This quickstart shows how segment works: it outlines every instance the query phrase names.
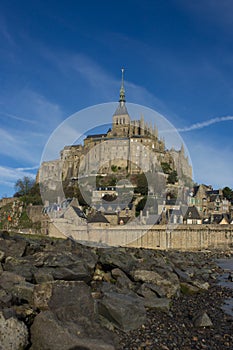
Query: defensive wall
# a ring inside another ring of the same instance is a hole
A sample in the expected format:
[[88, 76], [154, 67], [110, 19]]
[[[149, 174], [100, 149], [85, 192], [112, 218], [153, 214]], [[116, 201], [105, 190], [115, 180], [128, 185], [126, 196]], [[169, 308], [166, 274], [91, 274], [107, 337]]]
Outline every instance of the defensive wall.
[[69, 237], [75, 240], [83, 242], [92, 245], [96, 243], [101, 245], [120, 246], [166, 250], [170, 249], [185, 250], [195, 250], [219, 248], [226, 248], [233, 244], [233, 225], [185, 225], [183, 224], [178, 226], [156, 225], [152, 227], [148, 226], [129, 226], [131, 225], [114, 227], [96, 227], [89, 225], [76, 227], [73, 225], [67, 224], [64, 220], [61, 222], [52, 220], [49, 224], [48, 231], [49, 236], [66, 238]]

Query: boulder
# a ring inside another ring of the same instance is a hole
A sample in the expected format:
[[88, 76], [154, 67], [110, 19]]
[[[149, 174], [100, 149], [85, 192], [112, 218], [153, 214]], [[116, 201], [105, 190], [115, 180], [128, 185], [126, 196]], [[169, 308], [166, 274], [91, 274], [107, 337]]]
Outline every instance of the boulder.
[[19, 275], [12, 272], [7, 271], [3, 271], [3, 272], [0, 276], [0, 287], [7, 291], [11, 291], [14, 285], [17, 284], [22, 283], [20, 282], [25, 282], [25, 278]]
[[35, 284], [33, 295], [33, 302], [32, 306], [37, 309], [42, 310], [48, 310], [49, 308], [48, 304], [52, 295], [53, 282], [47, 282], [36, 285]]
[[208, 282], [201, 282], [197, 280], [195, 280], [191, 282], [192, 284], [201, 290], [208, 290], [210, 286]]
[[27, 257], [26, 258], [20, 257], [19, 258], [15, 257], [7, 257], [5, 261], [4, 268], [5, 271], [9, 271], [19, 275], [25, 278], [27, 281], [32, 282], [33, 278], [33, 276], [36, 271], [37, 270], [35, 266], [33, 266], [33, 261]]
[[5, 306], [9, 306], [12, 299], [12, 295], [8, 292], [3, 289], [0, 289], [0, 305], [4, 307]]
[[138, 288], [137, 293], [137, 294], [146, 298], [151, 298], [158, 297], [160, 298], [165, 297], [165, 293], [164, 289], [159, 286], [149, 283], [144, 283]]
[[180, 285], [181, 289], [181, 292], [186, 295], [191, 295], [197, 293], [201, 292], [200, 291], [200, 287], [199, 289], [198, 287], [193, 285], [194, 284], [183, 282], [182, 281]]
[[54, 280], [53, 276], [50, 270], [48, 269], [43, 268], [39, 268], [34, 274], [34, 279], [37, 284], [46, 282], [50, 282]]
[[199, 312], [198, 314], [194, 316], [193, 321], [194, 326], [198, 328], [199, 327], [209, 327], [213, 326], [213, 324], [210, 318], [206, 312]]
[[21, 239], [17, 241], [16, 241], [12, 239], [0, 239], [1, 252], [2, 251], [4, 252], [6, 257], [10, 257], [8, 256], [15, 257], [22, 257], [25, 251], [27, 243], [26, 244], [26, 240]]
[[173, 270], [177, 275], [178, 276], [180, 281], [189, 282], [190, 282], [191, 279], [190, 278], [189, 274], [187, 272], [183, 271], [180, 269], [176, 267]]
[[143, 302], [139, 297], [131, 295], [122, 294], [114, 292], [108, 292], [110, 293], [105, 293], [103, 298], [98, 301], [98, 313], [105, 318], [110, 322], [116, 327], [126, 332], [137, 328], [141, 326], [146, 320], [146, 311]]
[[179, 280], [176, 274], [165, 270], [159, 273], [155, 271], [143, 270], [134, 270], [132, 273], [132, 277], [133, 277], [135, 281], [139, 281], [153, 284], [160, 287], [160, 288], [164, 295], [168, 298], [178, 295], [180, 290], [180, 285]]
[[137, 263], [137, 259], [131, 254], [126, 251], [126, 248], [99, 248], [98, 251], [99, 257], [99, 261], [103, 266], [107, 266], [110, 268], [115, 268], [117, 267], [124, 271], [124, 272], [129, 273], [136, 264]]
[[113, 277], [116, 281], [116, 286], [121, 289], [126, 289], [133, 290], [135, 287], [134, 283], [130, 280], [128, 276], [120, 269], [118, 268], [116, 268], [112, 270], [111, 273]]
[[71, 252], [45, 252], [40, 252], [33, 255], [34, 259], [34, 264], [37, 268], [44, 269], [52, 275], [54, 280], [65, 280], [69, 281], [74, 280], [83, 280], [88, 283], [91, 280], [93, 272], [90, 267], [94, 265], [95, 261], [91, 253], [89, 257], [91, 261], [83, 259], [81, 257], [76, 255]]
[[52, 294], [50, 298], [48, 303], [49, 309], [53, 311], [58, 317], [60, 319], [68, 321], [74, 321], [80, 318], [80, 315], [85, 318], [91, 319], [93, 317], [94, 309], [94, 302], [91, 295], [91, 288], [81, 281], [56, 281], [52, 283]]
[[58, 280], [75, 281], [81, 281], [90, 282], [92, 277], [85, 265], [84, 262], [78, 261], [75, 265], [70, 268], [66, 267], [58, 267], [50, 270], [51, 275], [52, 275], [54, 280]]
[[94, 304], [93, 300], [91, 296], [91, 292], [90, 288], [84, 282], [80, 281], [55, 281], [53, 282], [43, 283], [35, 286], [34, 291], [33, 299], [33, 303], [34, 307], [40, 310], [50, 310], [54, 312], [61, 319], [69, 321], [73, 320], [74, 321], [81, 316], [88, 318], [92, 318], [94, 311]]
[[75, 258], [71, 252], [66, 252], [62, 251], [56, 252], [58, 251], [52, 252], [47, 251], [43, 251], [41, 252], [36, 253], [33, 255], [34, 261], [34, 265], [38, 267], [66, 267], [71, 265], [75, 262]]
[[27, 328], [25, 324], [17, 319], [13, 317], [11, 317], [7, 319], [5, 318], [2, 312], [0, 312], [0, 349], [9, 350], [20, 350], [25, 349], [28, 344], [28, 336], [29, 336]]
[[13, 297], [17, 299], [17, 301], [23, 303], [28, 302], [26, 303], [32, 304], [33, 298], [34, 285], [28, 282], [21, 282], [19, 283], [14, 285], [10, 291]]
[[102, 334], [102, 338], [96, 338], [89, 336], [84, 336], [85, 331], [84, 327], [77, 324], [67, 323], [61, 322], [50, 310], [45, 312], [41, 312], [35, 319], [31, 328], [31, 339], [32, 345], [30, 349], [33, 350], [69, 350], [73, 349], [94, 350], [114, 350], [115, 348], [112, 341], [106, 335], [106, 341]]
[[162, 311], [166, 312], [169, 311], [170, 307], [170, 299], [166, 298], [151, 297], [149, 298], [145, 298], [143, 299], [144, 305], [146, 308], [156, 310]]

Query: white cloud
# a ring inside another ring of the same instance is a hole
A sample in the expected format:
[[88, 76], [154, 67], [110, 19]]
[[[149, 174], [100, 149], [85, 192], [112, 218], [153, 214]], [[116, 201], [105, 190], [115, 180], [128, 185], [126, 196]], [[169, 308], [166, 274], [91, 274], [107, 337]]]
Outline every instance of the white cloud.
[[18, 179], [23, 177], [26, 176], [35, 178], [35, 174], [29, 171], [31, 169], [29, 168], [15, 168], [0, 166], [0, 184], [2, 185], [6, 185], [10, 187], [14, 188], [15, 183]]
[[2, 112], [1, 110], [0, 115], [3, 115], [9, 117], [11, 119], [20, 121], [25, 122], [31, 124], [35, 124], [36, 122], [35, 120], [23, 118], [24, 117], [20, 117], [16, 115], [4, 112]]
[[[42, 150], [51, 132], [59, 125], [63, 118], [63, 113], [60, 106], [50, 101], [43, 96], [33, 91], [25, 89], [12, 97], [11, 102], [5, 100], [3, 105], [10, 106], [11, 112], [3, 112], [7, 117], [15, 120], [15, 123], [10, 122], [6, 119], [2, 119], [0, 131], [0, 155], [9, 157], [23, 164], [28, 164], [33, 166], [40, 161]], [[4, 164], [4, 160], [2, 159], [2, 164]]]
[[191, 125], [186, 127], [176, 129], [180, 132], [186, 132], [194, 130], [201, 129], [210, 125], [222, 122], [231, 121], [233, 121], [233, 116], [224, 116], [222, 117], [218, 117], [207, 120], [203, 122], [201, 122], [195, 123]]

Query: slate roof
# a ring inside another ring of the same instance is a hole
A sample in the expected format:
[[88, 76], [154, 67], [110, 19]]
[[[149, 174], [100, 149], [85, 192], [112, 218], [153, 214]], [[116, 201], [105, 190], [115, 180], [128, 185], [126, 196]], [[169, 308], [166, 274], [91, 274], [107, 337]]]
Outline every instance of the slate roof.
[[112, 213], [116, 213], [119, 210], [124, 210], [127, 206], [130, 209], [132, 209], [133, 205], [132, 203], [127, 204], [125, 203], [115, 203], [109, 202], [107, 203], [99, 203], [93, 204], [93, 208], [94, 206], [98, 212], [99, 211], [104, 210], [104, 212], [109, 213], [114, 212]]
[[212, 223], [215, 224], [220, 224], [220, 222], [224, 219], [228, 222], [226, 223], [230, 223], [230, 219], [228, 215], [226, 214], [217, 214], [213, 215], [213, 218]]
[[86, 137], [87, 139], [90, 138], [100, 138], [105, 137], [108, 135], [105, 133], [101, 134], [97, 134], [89, 135]]
[[184, 220], [191, 219], [201, 219], [200, 215], [196, 207], [194, 206], [190, 207], [189, 206], [184, 216]]
[[71, 206], [72, 208], [79, 217], [87, 219], [86, 218], [86, 216], [84, 212], [77, 207], [73, 206]]
[[125, 103], [121, 104], [123, 103], [120, 102], [114, 114], [115, 115], [128, 115], [128, 113]]
[[109, 223], [109, 221], [107, 220], [105, 216], [98, 212], [97, 213], [89, 218], [88, 219], [88, 223]]

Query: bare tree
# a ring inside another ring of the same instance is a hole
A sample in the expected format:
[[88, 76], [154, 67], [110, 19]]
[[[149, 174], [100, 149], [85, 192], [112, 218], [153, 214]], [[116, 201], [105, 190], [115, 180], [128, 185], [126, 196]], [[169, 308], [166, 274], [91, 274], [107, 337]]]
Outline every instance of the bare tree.
[[22, 179], [18, 179], [15, 184], [15, 189], [17, 193], [18, 196], [23, 196], [27, 195], [29, 191], [30, 191], [33, 186], [35, 182], [33, 178], [26, 176], [25, 175]]

